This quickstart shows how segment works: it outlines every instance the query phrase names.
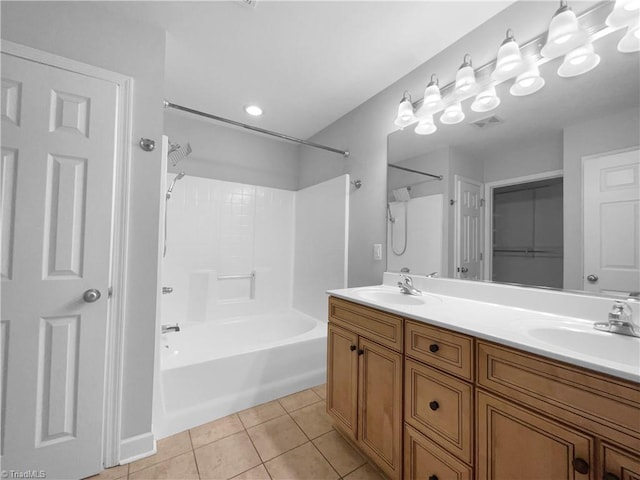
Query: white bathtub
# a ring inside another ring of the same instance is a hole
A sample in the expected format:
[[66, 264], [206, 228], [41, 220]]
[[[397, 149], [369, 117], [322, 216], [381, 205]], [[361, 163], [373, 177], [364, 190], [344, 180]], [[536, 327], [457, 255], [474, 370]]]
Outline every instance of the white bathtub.
[[154, 429], [156, 438], [162, 438], [255, 405], [326, 382], [326, 346], [327, 324], [302, 313], [290, 310], [274, 313], [232, 318], [223, 323], [205, 322], [180, 324], [181, 331], [162, 335], [160, 358], [160, 413]]

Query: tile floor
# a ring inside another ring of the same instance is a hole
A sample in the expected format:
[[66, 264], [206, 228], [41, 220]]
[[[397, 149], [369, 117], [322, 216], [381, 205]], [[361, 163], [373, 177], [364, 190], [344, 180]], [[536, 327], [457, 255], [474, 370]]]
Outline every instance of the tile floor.
[[156, 454], [129, 464], [108, 469], [90, 480], [189, 480], [193, 479], [212, 480], [232, 479], [239, 480], [383, 480], [379, 473], [333, 429], [329, 418], [325, 412], [325, 386], [321, 385], [240, 412], [158, 441]]

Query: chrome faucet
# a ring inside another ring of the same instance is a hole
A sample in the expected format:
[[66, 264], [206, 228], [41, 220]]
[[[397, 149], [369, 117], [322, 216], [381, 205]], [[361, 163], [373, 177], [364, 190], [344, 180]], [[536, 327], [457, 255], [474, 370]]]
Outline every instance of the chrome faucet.
[[633, 323], [633, 313], [627, 302], [615, 301], [611, 311], [608, 313], [608, 322], [598, 322], [594, 324], [594, 328], [598, 330], [630, 336], [640, 337], [640, 326]]
[[162, 325], [161, 330], [163, 334], [165, 334], [171, 332], [179, 332], [180, 330], [180, 328], [178, 324], [177, 323], [174, 325]]
[[407, 275], [401, 275], [403, 281], [399, 281], [398, 283], [401, 293], [411, 295], [420, 295], [423, 293], [418, 289], [413, 286], [413, 282], [411, 277]]

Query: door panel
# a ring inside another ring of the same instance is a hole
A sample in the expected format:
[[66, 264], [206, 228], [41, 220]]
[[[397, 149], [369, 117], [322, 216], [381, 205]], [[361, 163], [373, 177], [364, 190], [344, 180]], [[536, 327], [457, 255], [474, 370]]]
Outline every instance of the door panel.
[[350, 437], [355, 441], [357, 433], [357, 400], [358, 362], [356, 348], [358, 344], [358, 338], [356, 334], [330, 323], [328, 327], [328, 347], [327, 352], [328, 358], [327, 373], [328, 371], [326, 404], [328, 414], [332, 416]]
[[455, 277], [469, 279], [482, 279], [482, 250], [481, 246], [482, 224], [482, 213], [481, 196], [482, 184], [462, 179], [456, 176], [456, 186], [457, 192], [456, 207], [456, 247], [457, 259]]
[[624, 294], [640, 290], [640, 149], [626, 152], [587, 159], [584, 163], [583, 189], [584, 199], [584, 289], [591, 292], [620, 293]]
[[[2, 370], [7, 381], [2, 392], [3, 437], [3, 469], [46, 471], [50, 478], [82, 478], [102, 470], [102, 420], [111, 238], [118, 88], [116, 84], [2, 53], [2, 60], [2, 264], [2, 339], [6, 346]], [[85, 302], [83, 292], [97, 288], [103, 295], [94, 303]]]

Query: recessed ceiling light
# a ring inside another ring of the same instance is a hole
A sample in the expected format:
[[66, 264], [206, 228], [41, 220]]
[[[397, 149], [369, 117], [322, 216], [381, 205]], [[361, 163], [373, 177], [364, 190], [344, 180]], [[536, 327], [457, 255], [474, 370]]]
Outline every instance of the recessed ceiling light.
[[262, 115], [263, 111], [259, 106], [255, 105], [249, 105], [244, 107], [244, 109], [247, 114], [254, 116], [258, 116]]

